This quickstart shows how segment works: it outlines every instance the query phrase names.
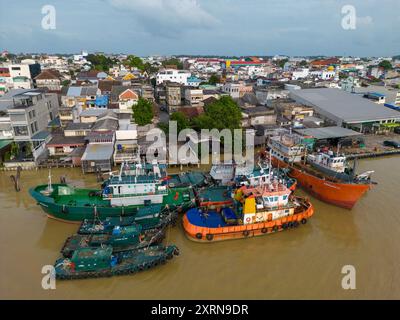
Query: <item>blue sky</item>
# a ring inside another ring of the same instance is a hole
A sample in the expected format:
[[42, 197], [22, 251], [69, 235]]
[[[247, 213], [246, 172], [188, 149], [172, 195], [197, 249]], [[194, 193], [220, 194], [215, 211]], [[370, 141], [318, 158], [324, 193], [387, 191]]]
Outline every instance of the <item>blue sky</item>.
[[[77, 52], [81, 50], [132, 53], [139, 55], [168, 54], [273, 55], [277, 54], [300, 55], [343, 55], [374, 56], [400, 54], [400, 0], [142, 0], [0, 0], [0, 49], [6, 49], [12, 52], [33, 52], [66, 53]], [[343, 16], [341, 10], [344, 5], [354, 5], [358, 17], [355, 30], [344, 30], [341, 25]], [[42, 16], [41, 7], [48, 4], [56, 8], [56, 30], [44, 30], [41, 26]]]

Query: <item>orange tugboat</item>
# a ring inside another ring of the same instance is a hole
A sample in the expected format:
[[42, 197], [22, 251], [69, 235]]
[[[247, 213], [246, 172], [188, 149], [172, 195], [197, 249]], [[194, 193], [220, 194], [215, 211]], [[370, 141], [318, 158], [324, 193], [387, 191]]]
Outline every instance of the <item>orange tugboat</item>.
[[351, 209], [361, 197], [365, 193], [370, 189], [373, 183], [370, 178], [373, 171], [369, 171], [357, 175], [355, 172], [355, 167], [351, 168], [347, 164], [345, 156], [333, 151], [319, 152], [307, 155], [307, 148], [302, 142], [302, 137], [295, 134], [288, 134], [271, 138], [268, 144], [273, 166], [280, 168], [290, 168], [288, 175], [296, 179], [299, 185], [312, 195], [325, 202], [344, 208]]
[[292, 196], [289, 188], [279, 180], [276, 179], [265, 184], [254, 187], [244, 186], [231, 193], [232, 197], [232, 204], [218, 205], [214, 201], [212, 207], [205, 205], [187, 211], [183, 218], [183, 227], [190, 240], [201, 242], [209, 242], [252, 237], [264, 235], [284, 230], [298, 227], [302, 224], [306, 224], [309, 218], [313, 215], [314, 211], [312, 204], [307, 199]]

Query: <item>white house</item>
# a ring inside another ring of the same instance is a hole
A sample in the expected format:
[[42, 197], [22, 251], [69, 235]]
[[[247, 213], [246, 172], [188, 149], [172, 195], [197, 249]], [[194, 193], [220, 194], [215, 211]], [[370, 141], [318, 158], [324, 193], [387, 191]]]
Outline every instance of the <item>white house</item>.
[[236, 83], [232, 83], [228, 82], [229, 83], [225, 83], [222, 88], [222, 91], [228, 94], [233, 98], [239, 98], [240, 96], [240, 84]]
[[157, 73], [156, 79], [156, 83], [159, 84], [163, 83], [167, 81], [183, 84], [184, 85], [188, 85], [188, 79], [191, 75], [191, 73], [187, 71], [183, 70], [169, 69], [165, 69]]
[[309, 74], [310, 73], [308, 68], [304, 68], [302, 69], [296, 70], [292, 72], [292, 80], [295, 80], [302, 79], [306, 78]]

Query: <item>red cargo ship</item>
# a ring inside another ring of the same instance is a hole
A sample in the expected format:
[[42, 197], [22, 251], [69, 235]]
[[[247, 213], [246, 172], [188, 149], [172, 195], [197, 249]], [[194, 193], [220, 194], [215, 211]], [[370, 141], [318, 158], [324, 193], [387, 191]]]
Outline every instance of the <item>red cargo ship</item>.
[[331, 151], [307, 155], [306, 145], [302, 143], [302, 137], [295, 134], [287, 134], [282, 136], [272, 137], [268, 144], [273, 166], [281, 168], [290, 168], [288, 175], [296, 179], [299, 185], [312, 195], [325, 202], [344, 208], [351, 209], [357, 202], [371, 187], [373, 183], [370, 178], [373, 171], [369, 171], [358, 175], [355, 174], [355, 168], [348, 168], [345, 156]]

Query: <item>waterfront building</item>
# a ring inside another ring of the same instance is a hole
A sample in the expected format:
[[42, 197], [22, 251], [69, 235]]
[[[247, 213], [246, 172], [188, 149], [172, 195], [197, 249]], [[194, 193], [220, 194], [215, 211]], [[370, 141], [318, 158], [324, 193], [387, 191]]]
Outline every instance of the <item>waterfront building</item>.
[[400, 122], [400, 112], [388, 108], [382, 105], [379, 105], [359, 95], [348, 93], [340, 89], [320, 88], [318, 89], [309, 89], [295, 90], [290, 92], [290, 97], [298, 103], [308, 106], [313, 108], [317, 116], [335, 125], [353, 129], [364, 133], [376, 131], [380, 125], [390, 123]]

